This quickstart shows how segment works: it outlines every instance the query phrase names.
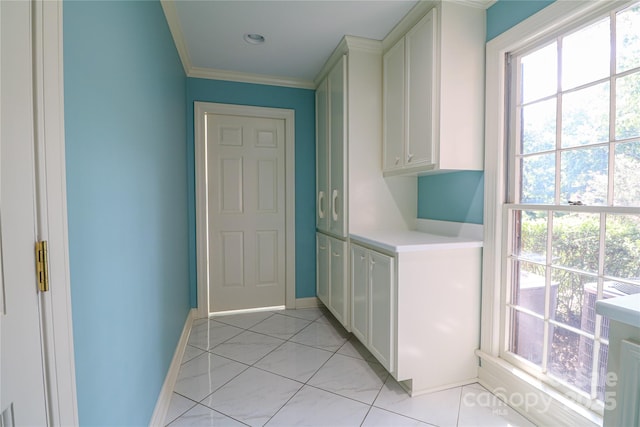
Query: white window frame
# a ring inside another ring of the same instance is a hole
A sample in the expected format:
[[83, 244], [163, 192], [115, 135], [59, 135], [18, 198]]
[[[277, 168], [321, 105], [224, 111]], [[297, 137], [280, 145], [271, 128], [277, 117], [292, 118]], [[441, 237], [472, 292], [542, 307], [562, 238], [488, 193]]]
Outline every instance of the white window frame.
[[506, 260], [503, 256], [509, 230], [504, 207], [507, 200], [508, 161], [507, 152], [508, 136], [507, 131], [508, 109], [506, 84], [508, 80], [506, 58], [509, 53], [520, 50], [556, 32], [571, 28], [576, 21], [587, 20], [617, 8], [635, 3], [630, 1], [558, 1], [488, 42], [486, 52], [485, 171], [484, 233], [481, 335], [481, 347], [477, 353], [481, 360], [479, 379], [482, 384], [537, 424], [548, 425], [558, 424], [573, 425], [602, 425], [602, 417], [588, 407], [573, 400], [568, 396], [548, 386], [542, 381], [519, 369], [500, 357], [500, 351], [503, 346], [507, 319], [501, 303], [505, 300], [507, 291], [506, 274]]

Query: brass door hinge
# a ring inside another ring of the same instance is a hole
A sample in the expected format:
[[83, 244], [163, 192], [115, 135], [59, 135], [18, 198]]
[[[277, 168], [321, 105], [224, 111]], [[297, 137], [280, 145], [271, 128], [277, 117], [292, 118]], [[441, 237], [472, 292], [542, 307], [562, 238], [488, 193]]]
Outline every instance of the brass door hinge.
[[40, 241], [36, 243], [36, 271], [39, 290], [42, 292], [45, 292], [49, 290], [49, 281], [48, 262], [47, 241]]

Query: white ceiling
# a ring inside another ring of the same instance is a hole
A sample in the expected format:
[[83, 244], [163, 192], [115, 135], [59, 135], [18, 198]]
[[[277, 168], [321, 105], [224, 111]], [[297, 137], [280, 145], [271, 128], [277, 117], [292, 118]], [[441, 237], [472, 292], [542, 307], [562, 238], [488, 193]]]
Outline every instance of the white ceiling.
[[[412, 0], [299, 0], [295, 1], [265, 0], [252, 1], [235, 0], [163, 0], [162, 5], [187, 74], [194, 77], [203, 77], [282, 84], [288, 86], [313, 87], [313, 80], [344, 35], [350, 35], [382, 40], [418, 1]], [[260, 45], [249, 44], [243, 40], [244, 33], [260, 33], [267, 41]], [[488, 1], [474, 0], [486, 7]]]

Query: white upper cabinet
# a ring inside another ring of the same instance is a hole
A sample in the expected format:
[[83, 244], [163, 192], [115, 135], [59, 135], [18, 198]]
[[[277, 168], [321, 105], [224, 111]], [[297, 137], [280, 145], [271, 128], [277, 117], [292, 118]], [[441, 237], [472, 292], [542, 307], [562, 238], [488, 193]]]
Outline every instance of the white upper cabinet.
[[329, 158], [328, 135], [328, 81], [326, 79], [321, 82], [316, 91], [316, 138], [317, 142], [316, 147], [316, 193], [317, 197], [316, 204], [316, 226], [318, 230], [328, 231], [330, 214], [329, 211]]
[[407, 132], [405, 138], [406, 142], [405, 157], [405, 165], [414, 166], [433, 163], [433, 123], [434, 47], [435, 33], [434, 12], [433, 8], [425, 17], [408, 32], [405, 38], [406, 66], [406, 102]]
[[319, 85], [316, 92], [316, 107], [317, 119], [316, 136], [317, 140], [316, 149], [317, 192], [316, 211], [316, 226], [318, 230], [331, 233], [340, 237], [346, 237], [347, 233], [345, 217], [346, 213], [346, 187], [345, 183], [346, 167], [345, 107], [346, 100], [345, 91], [345, 84], [346, 62], [343, 55]]
[[329, 169], [330, 173], [330, 224], [329, 231], [337, 236], [347, 237], [346, 207], [347, 199], [346, 172], [347, 160], [345, 126], [345, 106], [346, 102], [345, 85], [346, 63], [345, 57], [343, 55], [328, 75], [329, 93], [330, 139], [329, 143], [330, 161]]
[[385, 170], [391, 170], [403, 167], [405, 163], [404, 157], [405, 147], [405, 63], [405, 39], [401, 38], [384, 56], [383, 61], [384, 76], [383, 87], [383, 96], [385, 101], [383, 107], [384, 120], [383, 124], [385, 141], [383, 159]]
[[412, 175], [444, 170], [481, 170], [483, 166], [483, 124], [485, 13], [483, 9], [449, 2], [425, 2], [418, 5], [385, 40], [387, 47], [383, 59], [383, 161], [382, 166], [385, 176], [406, 174]]
[[316, 102], [316, 166], [317, 170], [316, 215], [316, 230], [344, 240], [354, 231], [361, 232], [380, 228], [409, 229], [409, 221], [415, 220], [417, 184], [398, 180], [385, 180], [380, 170], [382, 131], [382, 41], [345, 36], [323, 68], [317, 79]]

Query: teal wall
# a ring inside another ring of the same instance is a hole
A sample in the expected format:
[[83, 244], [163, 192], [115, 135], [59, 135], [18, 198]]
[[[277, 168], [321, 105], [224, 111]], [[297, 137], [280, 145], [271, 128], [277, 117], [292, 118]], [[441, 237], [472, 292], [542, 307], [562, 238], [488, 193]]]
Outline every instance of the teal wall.
[[315, 297], [315, 91], [312, 90], [203, 79], [187, 78], [187, 123], [189, 195], [189, 243], [191, 306], [197, 306], [196, 265], [195, 190], [194, 141], [193, 119], [194, 115], [194, 102], [199, 101], [291, 109], [295, 110], [295, 184], [296, 278], [296, 298]]
[[79, 418], [81, 426], [146, 426], [149, 422], [189, 310], [186, 145], [185, 76], [160, 4], [156, 1], [99, 2], [64, 1], [64, 61], [66, 158], [71, 290]]
[[427, 197], [418, 197], [418, 217], [427, 219], [483, 224], [483, 195], [484, 183], [482, 171], [464, 171], [419, 177], [418, 182], [419, 192]]
[[[483, 199], [484, 195], [483, 180], [483, 173], [475, 171], [463, 171], [420, 177], [418, 181], [418, 218], [483, 224]], [[499, 0], [486, 11], [486, 22], [487, 42], [554, 2], [554, 0]]]
[[[315, 182], [314, 91], [310, 90], [186, 78], [158, 1], [100, 2], [64, 1], [64, 40], [66, 155], [70, 261], [78, 404], [81, 425], [147, 425], [190, 306], [196, 306], [195, 261], [195, 211], [193, 101], [203, 101], [294, 109], [296, 113], [296, 297], [301, 298], [315, 296]], [[419, 178], [418, 217], [425, 218], [482, 223], [482, 172], [456, 172]], [[501, 0], [487, 10], [487, 40], [494, 37], [551, 3], [547, 1]]]
[[499, 0], [487, 10], [487, 41], [492, 39], [554, 2], [556, 0]]

